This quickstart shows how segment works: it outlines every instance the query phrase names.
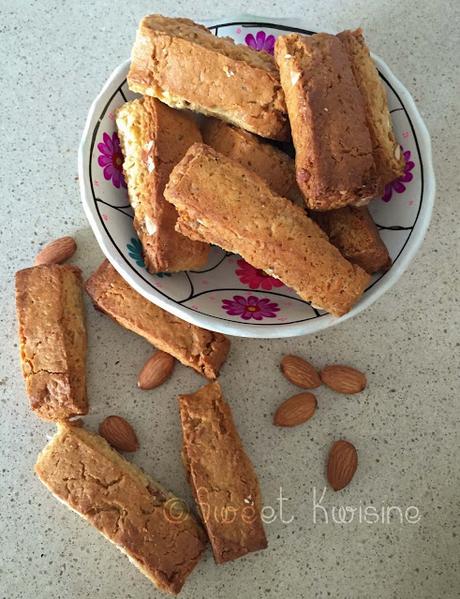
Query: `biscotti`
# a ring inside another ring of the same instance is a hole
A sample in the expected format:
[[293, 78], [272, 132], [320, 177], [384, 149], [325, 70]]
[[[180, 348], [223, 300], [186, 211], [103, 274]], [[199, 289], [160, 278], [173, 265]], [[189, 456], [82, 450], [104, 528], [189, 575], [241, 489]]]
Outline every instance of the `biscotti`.
[[347, 53], [337, 37], [329, 34], [317, 34], [309, 37], [295, 34], [278, 37], [275, 48], [275, 58], [280, 70], [281, 81], [285, 94], [294, 145], [296, 150], [296, 174], [298, 183], [308, 207], [314, 210], [329, 210], [347, 205], [364, 205], [378, 193], [378, 182], [370, 135], [367, 125], [363, 100], [356, 84]]
[[86, 376], [85, 367], [87, 342], [84, 315], [81, 272], [77, 267], [70, 265], [41, 265], [16, 272], [16, 300], [21, 366], [32, 410], [42, 419], [55, 421], [64, 420], [76, 415], [86, 414], [88, 410], [86, 390]]
[[183, 435], [183, 455], [189, 481], [211, 543], [216, 563], [222, 563], [236, 559], [250, 552], [266, 548], [267, 542], [261, 518], [261, 497], [257, 478], [252, 465], [244, 450], [233, 420], [229, 406], [223, 399], [220, 385], [216, 382], [202, 388], [194, 394], [179, 396], [180, 413]]
[[287, 154], [256, 136], [244, 130], [217, 119], [208, 118], [202, 126], [203, 141], [220, 153], [238, 162], [243, 166], [255, 172], [265, 180], [274, 192], [303, 205], [303, 197], [297, 185], [295, 174], [295, 163]]
[[187, 510], [182, 502], [149, 478], [144, 473], [113, 450], [103, 438], [78, 427], [59, 425], [57, 433], [39, 455], [35, 468], [38, 477], [54, 496], [85, 519], [122, 551], [138, 569], [162, 590], [176, 595], [201, 557], [206, 543], [204, 532]]
[[352, 31], [345, 31], [338, 34], [339, 38], [348, 54], [355, 79], [362, 96], [369, 130], [371, 137], [374, 158], [376, 165], [377, 173], [382, 185], [389, 183], [403, 174], [404, 162], [400, 146], [396, 140], [394, 134], [385, 91], [374, 63], [370, 56], [369, 50], [365, 42], [362, 29]]
[[86, 283], [86, 289], [98, 309], [107, 314], [122, 326], [140, 335], [157, 348], [172, 355], [185, 365], [189, 366], [209, 379], [217, 378], [220, 368], [228, 354], [230, 342], [224, 335], [206, 330], [184, 321], [150, 302], [130, 287], [106, 259]]
[[235, 43], [229, 38], [218, 38], [205, 28], [188, 19], [163, 17], [157, 14], [142, 18], [131, 55], [131, 65], [127, 79], [130, 90], [155, 97], [174, 108], [187, 108], [211, 116], [216, 116], [264, 137], [282, 140], [289, 139], [289, 128], [283, 92], [280, 84], [278, 70], [271, 55]]
[[359, 267], [348, 262], [329, 241], [325, 233], [307, 216], [302, 208], [274, 193], [262, 178], [203, 144], [194, 144], [173, 171], [165, 191], [165, 198], [175, 205], [179, 214], [177, 225], [179, 231], [193, 239], [205, 241], [216, 244], [228, 251], [238, 253], [250, 264], [267, 272], [295, 290], [301, 298], [337, 316], [347, 313], [365, 289], [370, 277]]
[[134, 210], [134, 227], [142, 244], [145, 264], [149, 272], [170, 272], [201, 268], [208, 261], [209, 245], [187, 239], [175, 231], [177, 213], [173, 206], [164, 200], [163, 192], [171, 171], [175, 164], [180, 161], [190, 145], [201, 140], [201, 135], [197, 123], [187, 113], [171, 109], [154, 98], [146, 97], [123, 104], [117, 112], [116, 119], [124, 159], [123, 168], [127, 184], [130, 203]]
[[345, 207], [341, 209], [325, 212], [312, 212], [311, 216], [327, 234], [332, 244], [336, 246], [349, 261], [358, 265], [370, 274], [388, 269], [391, 265], [391, 258], [367, 207]]

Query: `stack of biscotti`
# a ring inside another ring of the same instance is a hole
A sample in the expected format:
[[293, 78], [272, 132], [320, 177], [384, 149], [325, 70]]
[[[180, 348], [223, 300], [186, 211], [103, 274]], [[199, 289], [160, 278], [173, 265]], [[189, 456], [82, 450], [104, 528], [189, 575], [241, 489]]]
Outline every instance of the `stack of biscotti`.
[[[273, 191], [299, 204], [303, 204], [303, 197], [296, 183], [294, 160], [279, 149], [267, 143], [257, 136], [216, 119], [207, 119], [202, 128], [203, 141], [217, 151], [234, 160], [263, 178]], [[344, 257], [351, 262], [360, 266], [370, 274], [389, 268], [391, 260], [367, 207], [356, 207], [348, 206], [343, 208], [324, 212], [309, 211], [310, 217], [314, 219], [328, 235], [330, 242], [338, 248]]]
[[[206, 28], [187, 19], [150, 15], [141, 20], [133, 48], [131, 65], [127, 80], [131, 90], [143, 94], [144, 98], [127, 104], [119, 110], [117, 120], [125, 159], [124, 168], [130, 199], [135, 211], [135, 226], [143, 246], [146, 265], [151, 272], [180, 270], [200, 267], [206, 259], [209, 242], [233, 252], [252, 240], [240, 237], [251, 232], [239, 230], [240, 243], [232, 244], [210, 231], [221, 225], [209, 211], [205, 209], [208, 226], [197, 235], [193, 227], [184, 225], [184, 209], [179, 209], [173, 193], [184, 155], [193, 156], [192, 145], [203, 141], [217, 152], [213, 159], [219, 163], [229, 157], [247, 170], [233, 172], [248, 193], [258, 187], [257, 179], [251, 182], [254, 173], [263, 178], [278, 198], [286, 198], [307, 206], [311, 218], [318, 224], [341, 254], [328, 250], [329, 265], [326, 269], [307, 241], [312, 224], [298, 226], [298, 246], [309, 253], [299, 256], [297, 277], [284, 274], [291, 269], [286, 263], [274, 270], [269, 263], [264, 267], [288, 285], [293, 286], [302, 298], [336, 315], [347, 313], [366, 288], [368, 279], [357, 271], [359, 285], [332, 274], [343, 272], [342, 258], [370, 274], [390, 268], [391, 259], [365, 204], [382, 192], [383, 186], [401, 174], [403, 165], [400, 147], [394, 137], [384, 89], [360, 30], [308, 36], [293, 34], [280, 36], [276, 43], [275, 58], [224, 38], [216, 38]], [[295, 161], [271, 144], [269, 140], [288, 140], [290, 129], [295, 149]], [[186, 109], [208, 116], [199, 132], [188, 116], [174, 109]], [[231, 196], [235, 186], [213, 176], [213, 184], [226, 196]], [[303, 263], [308, 264], [315, 284], [300, 284]], [[270, 234], [274, 245], [283, 246], [286, 240], [280, 228]], [[263, 214], [266, 208], [262, 197], [257, 207], [251, 195], [251, 207]], [[272, 207], [273, 214], [280, 214], [285, 205], [276, 199]], [[221, 220], [238, 218], [236, 214], [220, 215]], [[315, 288], [314, 301], [305, 287]], [[236, 205], [229, 199], [227, 209], [236, 209]], [[262, 256], [264, 243], [256, 238]], [[200, 192], [202, 201], [209, 190], [204, 188]], [[331, 287], [329, 277], [336, 280]], [[180, 141], [175, 140], [181, 130]]]

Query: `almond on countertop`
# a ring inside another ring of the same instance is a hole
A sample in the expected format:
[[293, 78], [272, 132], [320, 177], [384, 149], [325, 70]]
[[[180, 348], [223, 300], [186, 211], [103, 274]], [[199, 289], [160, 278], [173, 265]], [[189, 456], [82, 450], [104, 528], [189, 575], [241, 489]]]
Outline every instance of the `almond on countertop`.
[[145, 363], [138, 377], [138, 388], [145, 390], [150, 390], [164, 383], [171, 375], [175, 365], [175, 358], [166, 352], [160, 351], [156, 351]]
[[351, 481], [356, 471], [358, 464], [358, 457], [356, 448], [350, 442], [343, 440], [339, 440], [333, 444], [329, 453], [327, 469], [327, 478], [332, 487], [335, 491], [339, 491], [348, 485]]
[[284, 427], [293, 427], [303, 423], [310, 419], [316, 411], [317, 403], [316, 397], [311, 393], [305, 392], [293, 396], [286, 400], [279, 406], [274, 415], [273, 421], [274, 425]]
[[34, 264], [35, 266], [40, 265], [59, 264], [70, 258], [75, 252], [77, 248], [75, 240], [69, 236], [64, 236], [53, 241], [44, 246], [41, 251], [37, 255]]
[[340, 393], [349, 394], [358, 393], [365, 389], [367, 382], [365, 374], [351, 367], [342, 365], [331, 365], [321, 369], [320, 376], [323, 383], [333, 390]]
[[283, 374], [291, 383], [302, 388], [316, 388], [320, 386], [321, 382], [320, 378], [315, 368], [308, 362], [302, 358], [294, 355], [288, 355], [282, 358], [280, 367]]
[[99, 433], [110, 445], [119, 450], [129, 452], [135, 452], [139, 447], [139, 443], [135, 432], [131, 425], [123, 418], [119, 416], [113, 415], [104, 419], [99, 426]]

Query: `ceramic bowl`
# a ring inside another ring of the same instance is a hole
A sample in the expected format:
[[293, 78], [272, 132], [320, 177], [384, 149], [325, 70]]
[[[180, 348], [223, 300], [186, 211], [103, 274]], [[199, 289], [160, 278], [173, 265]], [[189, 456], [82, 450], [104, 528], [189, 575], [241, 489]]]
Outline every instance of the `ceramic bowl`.
[[[126, 78], [129, 67], [129, 59], [115, 69], [91, 106], [79, 150], [79, 175], [83, 204], [88, 220], [105, 255], [127, 282], [150, 301], [185, 320], [205, 328], [236, 336], [267, 338], [286, 337], [314, 333], [352, 317], [376, 301], [399, 279], [419, 248], [430, 221], [435, 189], [429, 134], [410, 94], [379, 57], [373, 56], [386, 90], [395, 132], [402, 149], [406, 164], [403, 177], [387, 186], [383, 197], [372, 200], [370, 210], [393, 260], [393, 266], [387, 273], [375, 275], [363, 296], [351, 311], [341, 318], [335, 318], [312, 307], [279, 281], [261, 273], [238, 256], [227, 253], [216, 247], [212, 248], [208, 264], [200, 270], [171, 274], [167, 273], [149, 274], [145, 268], [139, 241], [133, 228], [133, 218], [121, 169], [121, 156], [114, 118], [115, 111], [120, 105], [137, 96], [128, 89]], [[236, 42], [248, 44], [259, 51], [273, 52], [273, 44], [277, 35], [291, 31], [309, 34], [313, 32], [287, 21], [279, 20], [274, 22], [254, 17], [240, 17], [207, 24], [215, 35], [232, 37]]]

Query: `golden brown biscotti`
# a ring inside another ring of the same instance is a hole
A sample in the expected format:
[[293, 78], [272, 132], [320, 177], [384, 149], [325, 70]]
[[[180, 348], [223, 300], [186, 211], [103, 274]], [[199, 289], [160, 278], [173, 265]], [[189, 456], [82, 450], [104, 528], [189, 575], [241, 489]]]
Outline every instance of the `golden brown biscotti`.
[[293, 160], [284, 152], [254, 135], [242, 129], [213, 118], [208, 118], [202, 126], [203, 141], [220, 153], [238, 162], [243, 166], [255, 172], [265, 180], [274, 192], [297, 203], [303, 203], [303, 197], [297, 185], [295, 173], [295, 165]]
[[361, 268], [348, 262], [329, 241], [325, 233], [307, 216], [302, 208], [274, 193], [262, 178], [204, 144], [195, 144], [189, 150], [181, 162], [174, 168], [165, 191], [165, 198], [176, 206], [179, 216], [177, 223], [178, 230], [194, 239], [206, 241], [216, 244], [228, 251], [240, 254], [250, 264], [278, 278], [296, 291], [301, 298], [337, 316], [347, 313], [362, 294], [370, 278]]
[[209, 245], [187, 239], [175, 231], [177, 213], [173, 206], [164, 200], [163, 192], [171, 171], [192, 144], [202, 140], [198, 125], [188, 114], [170, 108], [153, 97], [145, 97], [124, 104], [117, 111], [116, 119], [124, 160], [123, 166], [130, 202], [134, 210], [134, 227], [142, 244], [145, 264], [149, 272], [170, 272], [200, 268], [208, 261]]
[[224, 335], [206, 330], [192, 324], [188, 323], [150, 302], [128, 285], [109, 262], [105, 260], [86, 282], [86, 289], [97, 309], [107, 314], [120, 325], [140, 335], [157, 348], [172, 355], [183, 364], [190, 367], [211, 380], [217, 378], [220, 369], [228, 354], [230, 342]]
[[215, 382], [203, 387], [193, 394], [179, 396], [180, 413], [183, 435], [183, 455], [189, 481], [211, 543], [216, 563], [223, 563], [236, 559], [250, 552], [266, 548], [267, 542], [261, 518], [262, 501], [258, 481], [252, 465], [244, 449], [233, 420], [230, 408], [223, 398], [219, 383]]
[[374, 63], [371, 57], [361, 29], [353, 31], [343, 31], [337, 35], [348, 54], [355, 79], [362, 96], [372, 143], [374, 158], [378, 176], [382, 185], [389, 183], [403, 174], [404, 168], [404, 161], [400, 146], [396, 140], [394, 134], [385, 91]]
[[310, 36], [292, 34], [278, 37], [275, 47], [275, 58], [280, 70], [281, 81], [285, 94], [294, 145], [296, 150], [296, 172], [298, 185], [303, 193], [308, 207], [314, 210], [329, 210], [347, 205], [364, 205], [378, 193], [378, 182], [370, 135], [367, 125], [363, 101], [355, 81], [347, 53], [337, 36], [322, 33]]
[[162, 590], [176, 595], [201, 557], [206, 544], [204, 532], [182, 502], [113, 450], [103, 438], [78, 427], [59, 425], [57, 433], [39, 455], [35, 467], [38, 477], [54, 496], [85, 519], [122, 551], [138, 569]]
[[312, 212], [311, 216], [327, 234], [330, 240], [350, 262], [358, 265], [370, 274], [387, 270], [391, 265], [391, 259], [387, 249], [380, 236], [377, 228], [366, 206], [360, 207], [348, 207], [326, 212]]
[[71, 265], [41, 265], [16, 272], [16, 300], [21, 366], [32, 410], [42, 419], [57, 421], [88, 413], [85, 364], [87, 344], [82, 293], [82, 281], [80, 269]]
[[289, 139], [289, 128], [283, 91], [280, 84], [278, 70], [271, 55], [235, 43], [229, 38], [218, 38], [205, 28], [188, 19], [151, 15], [143, 18], [139, 26], [131, 57], [131, 65], [127, 80], [131, 90], [157, 98], [172, 107], [189, 109], [211, 116], [216, 116], [264, 137], [282, 140]]
[[[235, 160], [264, 179], [274, 192], [293, 201], [303, 206], [303, 198], [295, 179], [295, 164], [291, 157], [252, 134], [216, 119], [207, 119], [202, 128], [204, 142], [220, 153]], [[346, 207], [340, 209], [323, 212], [310, 211], [309, 216], [319, 224], [329, 237], [329, 241], [351, 262], [357, 264], [371, 274], [390, 267], [391, 259], [367, 208]]]

